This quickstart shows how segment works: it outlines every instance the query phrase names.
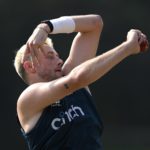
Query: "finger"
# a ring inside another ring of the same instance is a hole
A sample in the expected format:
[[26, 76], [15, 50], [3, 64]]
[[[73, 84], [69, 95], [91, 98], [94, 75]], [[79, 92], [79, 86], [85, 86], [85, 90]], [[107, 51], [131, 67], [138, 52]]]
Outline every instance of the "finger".
[[142, 35], [146, 40], [147, 38], [147, 36], [145, 34], [141, 33], [141, 37]]
[[33, 59], [32, 61], [34, 66], [39, 65], [38, 54], [38, 49], [37, 48], [33, 46], [32, 49], [33, 53], [32, 58], [33, 56], [32, 60]]
[[144, 40], [145, 39], [141, 36], [138, 36], [138, 43], [141, 44]]
[[33, 45], [38, 47], [44, 43], [47, 37], [47, 33], [43, 30], [41, 29], [43, 28], [36, 28], [32, 36], [32, 43]]
[[138, 33], [136, 34], [141, 34], [142, 32], [140, 30], [136, 29], [132, 29], [129, 31], [134, 32]]
[[30, 60], [34, 66], [38, 65], [39, 63], [38, 58], [38, 54], [35, 47], [31, 44], [27, 43], [28, 48], [30, 53]]
[[145, 34], [142, 33], [137, 36], [139, 36], [138, 39], [139, 44], [140, 43], [144, 41], [147, 41], [147, 38]]
[[39, 46], [41, 47], [39, 48], [43, 55], [46, 57], [46, 54], [44, 50], [43, 46]]
[[148, 47], [149, 49], [149, 44], [147, 39], [145, 39], [139, 44], [140, 46], [140, 51], [143, 52], [147, 51]]

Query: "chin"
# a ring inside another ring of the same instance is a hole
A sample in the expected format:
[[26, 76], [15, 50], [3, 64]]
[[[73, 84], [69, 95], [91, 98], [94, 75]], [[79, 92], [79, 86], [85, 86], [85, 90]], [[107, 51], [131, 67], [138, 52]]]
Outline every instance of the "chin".
[[56, 77], [59, 78], [63, 76], [63, 73], [61, 72], [56, 72]]

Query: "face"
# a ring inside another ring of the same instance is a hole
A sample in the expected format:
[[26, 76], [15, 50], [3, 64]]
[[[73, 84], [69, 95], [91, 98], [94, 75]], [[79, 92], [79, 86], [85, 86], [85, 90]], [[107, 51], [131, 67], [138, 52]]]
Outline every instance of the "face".
[[38, 50], [37, 57], [37, 62], [38, 62], [36, 66], [35, 67], [37, 73], [40, 77], [41, 78], [45, 81], [48, 81], [56, 79], [62, 76], [63, 75], [62, 70], [63, 61], [60, 59], [58, 54], [54, 49], [49, 46], [45, 44], [44, 44], [41, 49]]

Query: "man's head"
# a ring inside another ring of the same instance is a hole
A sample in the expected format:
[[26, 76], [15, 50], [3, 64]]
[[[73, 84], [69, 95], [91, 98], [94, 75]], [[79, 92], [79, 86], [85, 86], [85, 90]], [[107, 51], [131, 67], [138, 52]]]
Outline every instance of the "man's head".
[[62, 72], [61, 67], [63, 62], [62, 61], [59, 57], [56, 51], [54, 50], [52, 41], [50, 40], [52, 39], [47, 38], [47, 39], [43, 45], [37, 49], [36, 48], [34, 55], [27, 47], [27, 45], [24, 45], [17, 51], [14, 62], [14, 66], [18, 74], [27, 84], [31, 84], [35, 82], [41, 82], [53, 80], [61, 76], [62, 76]]

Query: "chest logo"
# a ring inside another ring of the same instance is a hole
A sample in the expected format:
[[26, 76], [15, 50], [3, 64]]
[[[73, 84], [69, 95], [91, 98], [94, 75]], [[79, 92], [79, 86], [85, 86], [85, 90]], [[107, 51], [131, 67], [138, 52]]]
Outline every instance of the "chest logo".
[[53, 119], [51, 123], [51, 125], [54, 130], [57, 130], [62, 126], [70, 122], [71, 122], [76, 118], [81, 116], [85, 116], [85, 114], [82, 109], [81, 107], [77, 106], [75, 106], [71, 105], [71, 106], [68, 110], [60, 112], [59, 116], [58, 117]]

